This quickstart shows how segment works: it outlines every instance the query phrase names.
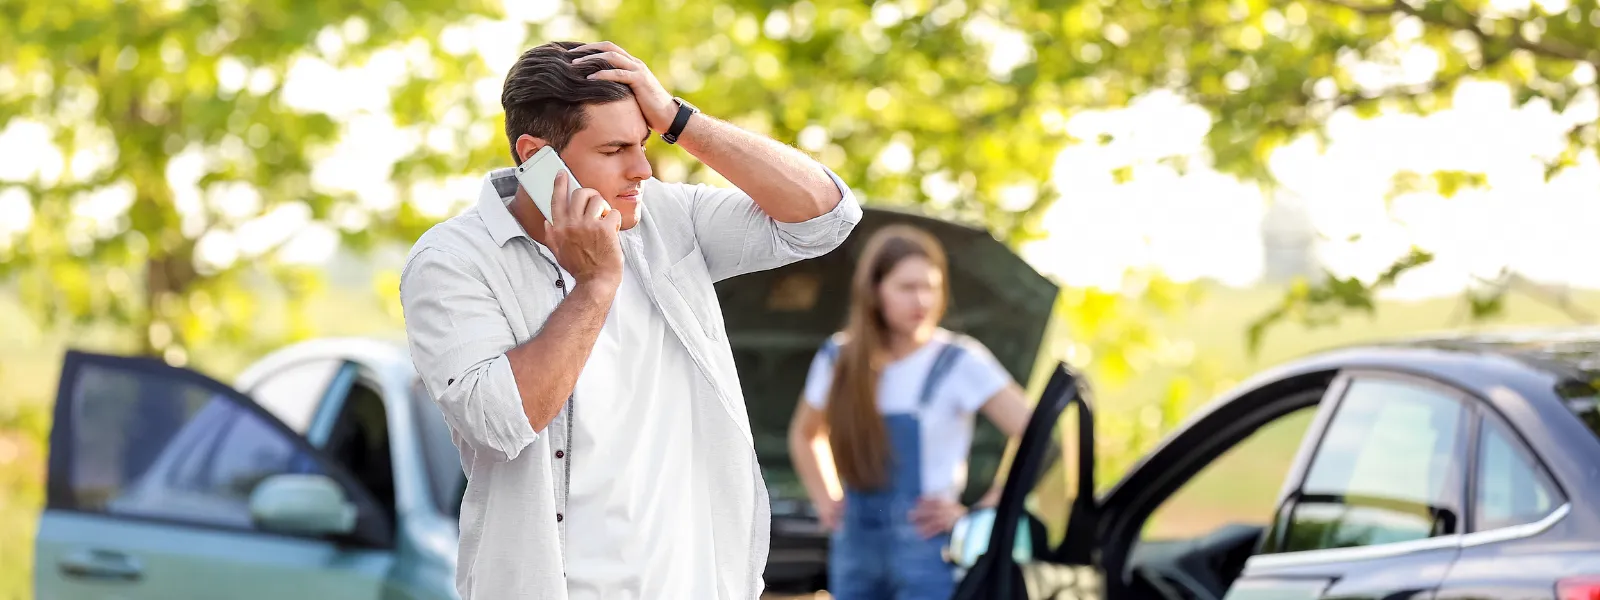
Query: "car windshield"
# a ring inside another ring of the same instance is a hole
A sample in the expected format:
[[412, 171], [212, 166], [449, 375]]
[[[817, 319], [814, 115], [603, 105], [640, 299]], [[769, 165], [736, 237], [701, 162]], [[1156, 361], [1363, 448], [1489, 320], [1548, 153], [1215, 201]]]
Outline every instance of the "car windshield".
[[431, 495], [437, 508], [446, 515], [458, 516], [461, 496], [465, 488], [466, 479], [461, 465], [459, 453], [452, 440], [450, 431], [440, 412], [419, 380], [412, 384], [411, 403], [419, 429]]

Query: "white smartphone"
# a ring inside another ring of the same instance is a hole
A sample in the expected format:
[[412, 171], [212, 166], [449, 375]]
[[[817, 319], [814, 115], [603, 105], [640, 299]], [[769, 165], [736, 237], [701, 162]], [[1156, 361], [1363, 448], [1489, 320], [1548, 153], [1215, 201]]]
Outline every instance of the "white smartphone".
[[554, 222], [551, 206], [554, 185], [557, 174], [565, 171], [568, 176], [568, 191], [576, 190], [581, 187], [552, 146], [547, 145], [517, 167], [517, 178], [521, 186], [533, 200], [541, 213], [549, 221]]

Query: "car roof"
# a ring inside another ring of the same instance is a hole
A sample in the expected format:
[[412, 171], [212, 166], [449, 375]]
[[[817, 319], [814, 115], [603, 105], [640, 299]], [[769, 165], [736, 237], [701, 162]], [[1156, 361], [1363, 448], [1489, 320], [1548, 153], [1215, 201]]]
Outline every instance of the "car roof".
[[1295, 374], [1356, 368], [1406, 372], [1451, 384], [1481, 397], [1489, 398], [1505, 388], [1531, 399], [1538, 397], [1559, 404], [1559, 400], [1600, 395], [1600, 327], [1586, 327], [1526, 328], [1479, 331], [1456, 331], [1360, 343], [1316, 352], [1258, 375], [1258, 379], [1269, 380]]
[[326, 359], [342, 359], [353, 360], [378, 372], [383, 377], [406, 382], [417, 377], [405, 341], [378, 337], [328, 337], [301, 341], [279, 348], [253, 363], [235, 379], [234, 386], [241, 390], [248, 390], [261, 378], [287, 366], [309, 360]]
[[1522, 329], [1467, 333], [1415, 338], [1393, 342], [1394, 345], [1433, 349], [1468, 354], [1489, 354], [1501, 356], [1517, 361], [1532, 369], [1549, 373], [1565, 379], [1576, 379], [1591, 382], [1600, 379], [1600, 327], [1589, 327]]

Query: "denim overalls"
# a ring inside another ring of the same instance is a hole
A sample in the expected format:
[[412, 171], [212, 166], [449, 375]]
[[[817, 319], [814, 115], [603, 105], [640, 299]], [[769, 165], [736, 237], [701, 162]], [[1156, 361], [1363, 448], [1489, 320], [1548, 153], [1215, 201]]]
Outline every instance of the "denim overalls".
[[[947, 600], [954, 591], [954, 571], [942, 556], [949, 539], [948, 531], [924, 540], [909, 517], [922, 495], [920, 411], [926, 410], [936, 388], [962, 353], [961, 346], [952, 339], [941, 348], [924, 380], [915, 413], [883, 414], [886, 433], [891, 449], [887, 486], [882, 490], [862, 491], [845, 486], [842, 519], [832, 536], [829, 554], [828, 589], [834, 600]], [[831, 359], [838, 354], [836, 343], [830, 339], [821, 350]]]

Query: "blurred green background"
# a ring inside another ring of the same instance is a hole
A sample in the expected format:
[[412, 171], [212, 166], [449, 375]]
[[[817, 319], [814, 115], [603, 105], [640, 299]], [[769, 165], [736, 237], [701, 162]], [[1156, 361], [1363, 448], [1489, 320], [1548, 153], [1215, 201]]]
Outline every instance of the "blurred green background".
[[[839, 172], [869, 204], [906, 206], [984, 226], [1065, 287], [1046, 353], [1084, 368], [1101, 397], [1102, 482], [1109, 482], [1199, 404], [1262, 367], [1321, 347], [1442, 329], [1592, 323], [1600, 313], [1600, 192], [1599, 7], [1594, 0], [1307, 0], [767, 1], [423, 2], [419, 0], [258, 1], [18, 0], [0, 5], [0, 332], [0, 598], [27, 598], [34, 519], [42, 502], [46, 432], [59, 358], [66, 347], [155, 355], [227, 380], [252, 360], [283, 344], [320, 335], [403, 336], [395, 297], [399, 259], [421, 231], [471, 203], [481, 171], [508, 164], [497, 93], [506, 68], [526, 46], [557, 39], [614, 40], [647, 63], [668, 88], [710, 113], [800, 147]], [[1172, 532], [1198, 520], [1259, 514], [1220, 487], [1186, 490], [1191, 513], [1161, 516]], [[654, 144], [649, 152], [659, 178], [724, 183], [677, 148]], [[1281, 469], [1282, 451], [1239, 455], [1241, 473]]]

